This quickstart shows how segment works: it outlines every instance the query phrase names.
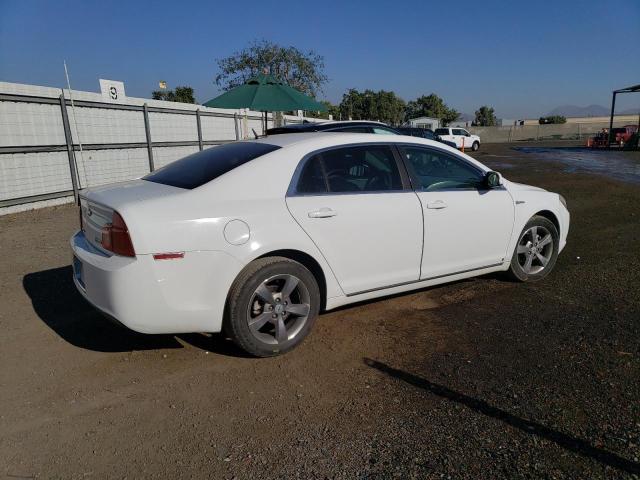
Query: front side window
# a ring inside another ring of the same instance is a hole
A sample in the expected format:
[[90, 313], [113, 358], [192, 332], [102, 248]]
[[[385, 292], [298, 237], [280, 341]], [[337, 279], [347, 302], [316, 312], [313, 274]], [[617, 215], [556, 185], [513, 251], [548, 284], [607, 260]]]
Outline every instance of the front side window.
[[465, 161], [447, 153], [436, 150], [417, 147], [403, 147], [403, 153], [418, 182], [417, 187], [425, 191], [477, 188], [482, 185], [483, 173], [479, 170]]
[[142, 178], [144, 180], [186, 189], [193, 189], [211, 181], [241, 165], [280, 148], [275, 145], [253, 142], [236, 142], [209, 148], [173, 162], [164, 167], [149, 174]]
[[296, 188], [296, 192], [302, 194], [345, 193], [357, 193], [402, 190], [403, 188], [399, 170], [394, 156], [391, 147], [387, 145], [360, 146], [339, 148], [322, 152], [309, 158], [302, 169]]

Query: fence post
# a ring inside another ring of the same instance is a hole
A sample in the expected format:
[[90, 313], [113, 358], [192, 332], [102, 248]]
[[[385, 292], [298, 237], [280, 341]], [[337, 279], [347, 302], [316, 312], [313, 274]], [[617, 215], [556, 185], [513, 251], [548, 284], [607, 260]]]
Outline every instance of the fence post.
[[77, 169], [72, 137], [66, 106], [66, 101], [63, 93], [59, 96], [61, 109], [65, 139], [67, 148], [70, 171], [75, 204], [78, 204], [79, 198], [78, 192], [79, 190], [79, 179], [77, 175]]
[[240, 139], [238, 123], [237, 113], [234, 113], [233, 115], [234, 121], [235, 133], [236, 141], [238, 141]]
[[148, 106], [146, 102], [143, 106], [143, 113], [144, 117], [145, 129], [147, 143], [149, 166], [151, 172], [155, 171], [154, 162], [152, 144], [150, 129], [149, 119]]
[[203, 149], [202, 133], [201, 124], [200, 109], [196, 110], [197, 129], [199, 148], [201, 152]]

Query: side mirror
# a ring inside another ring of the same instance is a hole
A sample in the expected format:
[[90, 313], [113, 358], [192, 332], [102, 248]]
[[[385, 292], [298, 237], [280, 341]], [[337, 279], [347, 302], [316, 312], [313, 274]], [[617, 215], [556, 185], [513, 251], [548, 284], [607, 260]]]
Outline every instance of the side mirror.
[[490, 189], [495, 188], [501, 185], [502, 183], [500, 174], [494, 171], [490, 171], [485, 174], [484, 179], [484, 185], [488, 188]]

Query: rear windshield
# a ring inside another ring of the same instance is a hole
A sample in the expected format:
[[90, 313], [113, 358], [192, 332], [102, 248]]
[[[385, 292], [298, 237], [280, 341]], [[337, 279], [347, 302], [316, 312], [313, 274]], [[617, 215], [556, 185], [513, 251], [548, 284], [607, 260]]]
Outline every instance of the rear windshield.
[[188, 189], [192, 189], [207, 183], [241, 165], [280, 148], [270, 144], [250, 142], [236, 142], [213, 147], [193, 154], [176, 161], [144, 177], [143, 180]]
[[449, 133], [449, 129], [447, 128], [439, 128], [435, 130], [435, 134], [438, 135], [448, 135]]

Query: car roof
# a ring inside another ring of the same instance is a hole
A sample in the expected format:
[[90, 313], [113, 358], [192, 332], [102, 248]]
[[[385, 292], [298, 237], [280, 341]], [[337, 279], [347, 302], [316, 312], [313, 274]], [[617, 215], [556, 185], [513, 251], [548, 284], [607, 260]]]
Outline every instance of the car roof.
[[278, 146], [282, 148], [294, 147], [301, 147], [310, 151], [321, 148], [359, 143], [412, 143], [433, 146], [442, 149], [449, 149], [457, 153], [457, 151], [447, 146], [440, 142], [419, 137], [404, 135], [381, 135], [369, 133], [329, 132], [302, 132], [295, 135], [285, 134], [281, 134], [271, 135], [254, 140], [252, 139], [245, 141], [252, 142], [264, 143]]
[[340, 127], [363, 126], [382, 126], [392, 128], [382, 122], [359, 120], [354, 120], [352, 121], [335, 121], [315, 122], [311, 122], [300, 124], [293, 124], [277, 127], [269, 128], [266, 132], [273, 132], [273, 134], [312, 131], [321, 131]]

